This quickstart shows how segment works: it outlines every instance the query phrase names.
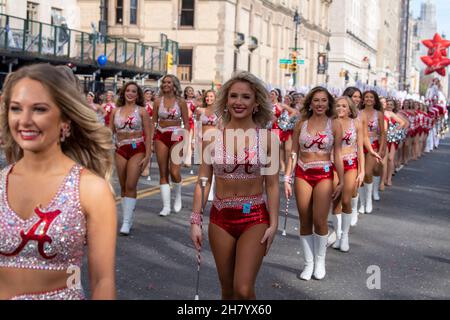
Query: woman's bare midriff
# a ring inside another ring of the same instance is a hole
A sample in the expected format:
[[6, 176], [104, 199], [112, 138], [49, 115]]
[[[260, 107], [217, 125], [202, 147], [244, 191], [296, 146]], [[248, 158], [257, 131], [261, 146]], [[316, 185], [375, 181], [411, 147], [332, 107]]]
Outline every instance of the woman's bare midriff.
[[120, 132], [119, 134], [118, 132], [116, 136], [118, 141], [128, 140], [131, 139], [135, 139], [142, 138], [142, 132]]
[[158, 125], [162, 128], [178, 126], [181, 126], [181, 121], [179, 120], [159, 120]]
[[48, 292], [67, 287], [67, 280], [73, 274], [69, 274], [65, 271], [60, 271], [40, 270], [17, 268], [10, 268], [0, 267], [0, 300], [10, 299], [12, 297], [24, 294]]
[[244, 180], [236, 180], [224, 179], [216, 176], [216, 190], [215, 192], [218, 198], [222, 199], [234, 197], [244, 197], [248, 196], [259, 195], [263, 193], [263, 177], [254, 179]]
[[344, 155], [353, 154], [354, 152], [354, 148], [351, 146], [345, 146], [347, 147], [342, 147], [341, 151], [341, 155], [344, 156]]
[[309, 153], [301, 153], [300, 156], [301, 161], [304, 163], [316, 162], [321, 161], [330, 161], [331, 159], [331, 155], [329, 154], [310, 153]]

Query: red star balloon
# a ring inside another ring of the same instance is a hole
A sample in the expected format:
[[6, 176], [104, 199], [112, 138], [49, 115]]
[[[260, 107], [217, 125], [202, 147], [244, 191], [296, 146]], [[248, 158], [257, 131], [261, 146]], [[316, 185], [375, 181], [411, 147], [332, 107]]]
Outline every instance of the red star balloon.
[[434, 72], [436, 72], [442, 76], [446, 76], [446, 72], [445, 68], [449, 65], [450, 65], [450, 59], [447, 58], [442, 56], [441, 51], [435, 51], [434, 55], [430, 57], [431, 56], [425, 56], [421, 57], [421, 60], [428, 66], [425, 71], [425, 75], [428, 75]]
[[441, 55], [445, 57], [447, 56], [447, 49], [450, 45], [450, 41], [447, 40], [442, 38], [437, 32], [432, 40], [423, 40], [422, 43], [428, 48], [429, 48], [428, 54], [429, 56], [433, 56], [436, 51], [440, 51]]
[[447, 49], [450, 45], [450, 41], [443, 39], [437, 32], [432, 40], [423, 40], [422, 42], [428, 49], [428, 56], [421, 57], [421, 59], [427, 66], [425, 73], [427, 75], [436, 72], [441, 75], [445, 77], [446, 73], [445, 69], [450, 63], [450, 59], [447, 58], [448, 51]]

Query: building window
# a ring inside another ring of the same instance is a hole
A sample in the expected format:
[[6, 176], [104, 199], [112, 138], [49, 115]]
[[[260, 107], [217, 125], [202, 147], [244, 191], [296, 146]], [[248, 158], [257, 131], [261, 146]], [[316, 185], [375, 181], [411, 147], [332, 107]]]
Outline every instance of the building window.
[[0, 0], [0, 13], [2, 14], [6, 14], [6, 0]]
[[193, 49], [179, 49], [179, 62], [177, 68], [177, 74], [178, 78], [182, 81], [192, 81], [192, 63]]
[[138, 0], [130, 0], [130, 24], [137, 24], [137, 14], [138, 4]]
[[51, 24], [53, 25], [57, 25], [57, 26], [61, 25], [62, 11], [61, 9], [56, 8], [52, 7], [51, 10]]
[[123, 0], [116, 0], [116, 24], [123, 24]]
[[25, 30], [33, 35], [35, 30], [36, 32], [38, 27], [32, 22], [30, 22], [30, 20], [37, 21], [38, 19], [38, 4], [36, 3], [31, 2], [27, 2], [27, 13], [26, 18], [27, 20], [25, 24]]
[[180, 26], [188, 26], [193, 27], [194, 25], [194, 1], [196, 0], [181, 0], [181, 7], [180, 22]]

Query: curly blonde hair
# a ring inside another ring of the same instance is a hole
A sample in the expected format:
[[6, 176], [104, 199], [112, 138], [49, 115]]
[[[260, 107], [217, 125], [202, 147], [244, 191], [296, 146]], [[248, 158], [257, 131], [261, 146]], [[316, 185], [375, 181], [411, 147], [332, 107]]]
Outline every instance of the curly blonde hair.
[[13, 138], [8, 123], [9, 106], [13, 89], [20, 80], [27, 78], [40, 82], [47, 90], [54, 102], [60, 108], [62, 120], [71, 120], [71, 135], [61, 145], [62, 152], [73, 160], [101, 177], [109, 179], [112, 172], [112, 132], [99, 122], [95, 113], [87, 104], [77, 88], [75, 81], [70, 79], [63, 69], [47, 64], [36, 64], [34, 65], [26, 66], [13, 73], [9, 74], [5, 82], [3, 98], [0, 108], [0, 122], [1, 134], [4, 144], [3, 146], [8, 163], [15, 163], [23, 157], [23, 151]]
[[265, 128], [272, 119], [273, 112], [268, 92], [263, 82], [251, 73], [246, 71], [241, 71], [234, 74], [231, 79], [224, 84], [218, 92], [215, 104], [215, 111], [217, 115], [222, 117], [224, 127], [231, 119], [229, 112], [225, 112], [226, 105], [227, 105], [229, 90], [235, 83], [242, 82], [248, 83], [255, 94], [255, 99], [258, 106], [258, 111], [253, 115], [253, 119], [260, 127]]

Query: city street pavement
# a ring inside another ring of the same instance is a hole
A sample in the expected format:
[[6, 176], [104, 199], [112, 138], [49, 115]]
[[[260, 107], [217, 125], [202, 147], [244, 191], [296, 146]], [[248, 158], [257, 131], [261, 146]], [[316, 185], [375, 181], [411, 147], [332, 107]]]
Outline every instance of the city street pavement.
[[[437, 150], [408, 165], [394, 177], [394, 186], [387, 187], [380, 202], [376, 202], [373, 214], [361, 216], [357, 227], [351, 230], [350, 239], [351, 250], [348, 254], [329, 248], [326, 257], [327, 275], [323, 281], [312, 280], [308, 282], [298, 279], [303, 262], [298, 229], [299, 223], [294, 201], [290, 204], [287, 227], [287, 236], [282, 236], [285, 202], [282, 198], [280, 209], [279, 231], [269, 254], [265, 259], [258, 276], [256, 288], [257, 298], [271, 300], [335, 299], [450, 299], [450, 293], [450, 169], [450, 139], [446, 138]], [[151, 299], [162, 300], [194, 299], [196, 278], [196, 254], [189, 237], [189, 218], [191, 210], [194, 184], [190, 183], [182, 188], [183, 200], [183, 211], [163, 218], [158, 216], [161, 206], [159, 192], [138, 200], [134, 227], [129, 237], [118, 236], [117, 248], [117, 290], [119, 299]], [[200, 300], [220, 300], [220, 288], [214, 262], [207, 239], [207, 227], [204, 228], [205, 239], [200, 276]], [[158, 170], [152, 167], [152, 181], [141, 180], [139, 188], [158, 187]], [[380, 270], [380, 288], [369, 289], [367, 283], [373, 284], [373, 265]], [[83, 284], [88, 289], [87, 273], [84, 269]], [[189, 169], [183, 169], [183, 178], [190, 178]], [[206, 214], [204, 223], [206, 227], [209, 222]]]

